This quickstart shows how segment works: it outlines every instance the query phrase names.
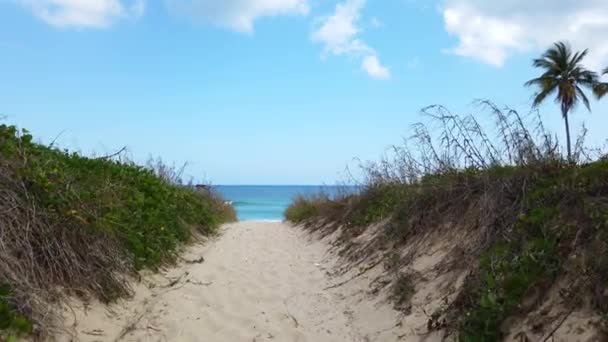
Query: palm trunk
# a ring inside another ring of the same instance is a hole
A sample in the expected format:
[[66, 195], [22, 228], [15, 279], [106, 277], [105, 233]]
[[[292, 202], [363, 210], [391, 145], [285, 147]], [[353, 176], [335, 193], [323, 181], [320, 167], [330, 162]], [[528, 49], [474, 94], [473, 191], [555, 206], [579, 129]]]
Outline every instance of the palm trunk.
[[569, 126], [568, 109], [564, 108], [562, 108], [562, 113], [565, 123], [566, 132], [567, 144], [567, 155], [568, 161], [569, 163], [573, 163], [572, 156], [570, 131]]

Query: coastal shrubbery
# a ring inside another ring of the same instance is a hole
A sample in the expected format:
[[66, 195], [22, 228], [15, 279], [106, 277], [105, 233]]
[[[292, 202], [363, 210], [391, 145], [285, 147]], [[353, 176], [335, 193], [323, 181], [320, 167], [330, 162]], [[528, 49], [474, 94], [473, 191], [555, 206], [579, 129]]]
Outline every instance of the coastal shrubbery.
[[[444, 229], [459, 229], [469, 239], [458, 242], [458, 249], [477, 262], [456, 299], [442, 310], [442, 323], [432, 322], [428, 325], [451, 330], [463, 341], [496, 341], [504, 337], [502, 327], [507, 318], [524, 310], [524, 299], [535, 293], [545, 293], [560, 276], [569, 282], [567, 304], [574, 307], [588, 303], [601, 314], [608, 315], [606, 284], [608, 271], [608, 202], [608, 160], [598, 152], [583, 149], [584, 134], [580, 136], [570, 160], [561, 155], [557, 142], [545, 130], [536, 112], [524, 118], [509, 108], [503, 109], [485, 101], [477, 103], [495, 118], [498, 139], [493, 138], [473, 116], [458, 117], [439, 105], [424, 109], [423, 114], [431, 120], [429, 125], [418, 124], [414, 126], [413, 149], [406, 145], [395, 147], [391, 158], [365, 165], [366, 182], [359, 193], [334, 199], [326, 197], [300, 198], [285, 212], [286, 219], [313, 229], [321, 227], [326, 233], [341, 229], [343, 237], [352, 238], [362, 231], [361, 227], [380, 221], [385, 222], [375, 252], [398, 248], [421, 236]], [[394, 298], [402, 298], [402, 286], [393, 286], [397, 289]]]
[[[562, 153], [557, 142], [544, 128], [538, 114], [525, 118], [510, 108], [502, 109], [487, 101], [478, 102], [495, 120], [496, 132], [489, 133], [475, 117], [454, 115], [441, 106], [428, 107], [422, 111], [432, 125], [418, 124], [414, 126], [413, 144], [395, 147], [391, 158], [363, 166], [367, 177], [359, 194], [333, 199], [326, 197], [298, 198], [285, 213], [287, 220], [326, 232], [341, 231], [344, 240], [351, 239], [364, 230], [360, 227], [383, 220], [385, 228], [380, 231], [380, 244], [373, 244], [362, 254], [372, 254], [385, 249], [397, 249], [416, 239], [440, 231], [446, 239], [445, 229], [458, 230], [459, 241], [451, 244], [457, 256], [450, 260], [450, 269], [463, 260], [476, 264], [460, 266], [468, 275], [457, 297], [429, 317], [429, 329], [445, 329], [464, 341], [497, 341], [505, 337], [505, 325], [509, 317], [526, 314], [539, 307], [548, 291], [559, 281], [563, 282], [559, 295], [569, 312], [589, 306], [596, 316], [604, 317], [604, 329], [608, 330], [608, 287], [608, 159], [606, 154], [584, 148], [584, 130], [573, 147], [568, 117], [578, 103], [591, 110], [585, 90], [591, 91], [599, 100], [608, 93], [608, 84], [601, 81], [597, 73], [585, 68], [582, 63], [588, 51], [574, 52], [567, 43], [558, 42], [533, 62], [533, 66], [542, 70], [542, 75], [525, 83], [536, 88], [533, 104], [535, 108], [553, 95], [561, 110], [566, 132], [566, 158]], [[394, 286], [394, 297], [402, 307], [404, 294], [403, 286]], [[347, 249], [355, 243], [344, 243]], [[393, 250], [388, 256], [399, 254]]]
[[298, 196], [294, 198], [290, 206], [285, 211], [284, 215], [289, 221], [298, 223], [303, 222], [311, 218], [320, 216], [320, 210], [325, 203], [330, 203], [329, 198], [322, 196], [318, 196], [315, 198], [302, 196]]
[[200, 192], [171, 178], [170, 168], [144, 167], [107, 157], [91, 158], [35, 143], [27, 131], [20, 131], [12, 126], [0, 125], [0, 330], [9, 330], [13, 333], [42, 332], [52, 323], [53, 312], [65, 294], [81, 296], [94, 296], [106, 302], [131, 293], [126, 277], [141, 268], [156, 268], [175, 259], [177, 247], [193, 239], [194, 233], [206, 235], [213, 234], [222, 222], [235, 220], [234, 209], [211, 191]]

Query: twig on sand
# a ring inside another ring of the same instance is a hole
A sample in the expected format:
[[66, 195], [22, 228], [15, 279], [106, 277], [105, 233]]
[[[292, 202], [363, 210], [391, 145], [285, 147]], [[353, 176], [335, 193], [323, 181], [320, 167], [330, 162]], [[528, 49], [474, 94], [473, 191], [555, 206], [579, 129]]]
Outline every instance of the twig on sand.
[[166, 288], [169, 288], [174, 286], [181, 281], [181, 279], [190, 274], [189, 273], [187, 270], [186, 272], [185, 272], [176, 278], [175, 278], [167, 285], [162, 287]]
[[542, 342], [546, 342], [547, 341], [552, 337], [553, 337], [556, 332], [563, 324], [572, 313], [574, 309], [574, 306], [572, 306], [566, 314], [552, 330], [542, 341]]
[[144, 301], [143, 305], [144, 309], [140, 312], [135, 315], [124, 327], [119, 334], [114, 340], [114, 342], [117, 342], [121, 340], [128, 334], [136, 329], [139, 323], [147, 314], [151, 313], [158, 301], [158, 299], [152, 302]]
[[121, 340], [128, 334], [136, 329], [136, 326], [143, 317], [144, 315], [142, 312], [142, 314], [138, 316], [135, 320], [126, 325], [122, 330], [118, 336], [113, 342], [117, 342]]
[[292, 315], [290, 311], [287, 303], [287, 299], [286, 298], [283, 302], [286, 308], [287, 314], [292, 320], [294, 322], [295, 328], [297, 328], [299, 327], [299, 323], [297, 319]]
[[[137, 326], [146, 315], [150, 314], [160, 299], [157, 296], [156, 299], [150, 302], [145, 301], [143, 305], [144, 309], [140, 312], [134, 315], [132, 319], [126, 324], [114, 341], [117, 342], [123, 339], [128, 334], [137, 329]], [[214, 282], [204, 282], [188, 279], [179, 286], [175, 286], [185, 277], [189, 275], [189, 271], [186, 271], [176, 278], [175, 278], [167, 285], [163, 286], [166, 290], [158, 292], [157, 295], [180, 289], [187, 284], [190, 284], [204, 286], [210, 286]], [[151, 330], [160, 331], [157, 327], [149, 325], [146, 328]]]
[[85, 334], [93, 336], [103, 336], [104, 334], [103, 330], [97, 329], [89, 331], [81, 331]]
[[202, 255], [201, 257], [194, 260], [188, 260], [184, 259], [186, 263], [191, 264], [199, 264], [205, 261], [204, 257]]
[[205, 282], [192, 280], [188, 280], [187, 282], [192, 284], [195, 285], [205, 286], [209, 286], [213, 284], [213, 282]]
[[358, 273], [350, 278], [346, 280], [330, 286], [324, 288], [323, 290], [326, 290], [336, 288], [342, 286], [355, 279], [361, 276], [377, 266], [385, 259], [381, 258], [380, 259], [368, 266]]

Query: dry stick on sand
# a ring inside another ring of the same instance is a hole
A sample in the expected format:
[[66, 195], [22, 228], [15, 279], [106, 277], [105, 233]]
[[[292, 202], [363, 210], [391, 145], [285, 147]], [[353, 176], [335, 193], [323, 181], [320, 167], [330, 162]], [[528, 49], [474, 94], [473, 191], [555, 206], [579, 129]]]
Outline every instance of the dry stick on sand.
[[94, 329], [96, 330], [88, 331], [83, 331], [83, 333], [88, 335], [95, 336], [103, 336], [104, 334], [103, 330], [99, 329]]
[[[557, 331], [564, 323], [573, 312], [575, 308], [572, 304], [573, 298], [569, 299], [567, 304], [571, 307], [569, 309], [559, 322], [543, 340], [542, 338], [542, 342], [545, 342], [552, 338]], [[576, 241], [581, 230], [579, 230], [576, 235], [575, 242], [571, 245], [575, 247]], [[589, 276], [585, 276], [582, 281], [586, 283], [589, 279]], [[568, 288], [569, 292], [571, 290], [574, 285], [575, 284], [571, 284]]]
[[299, 327], [299, 323], [297, 319], [292, 315], [290, 311], [287, 303], [287, 299], [283, 299], [285, 300], [283, 302], [286, 308], [288, 316], [293, 320], [296, 329], [297, 328]]
[[[145, 316], [149, 314], [154, 308], [158, 302], [160, 297], [158, 294], [165, 293], [182, 288], [184, 286], [189, 283], [194, 285], [209, 286], [214, 282], [208, 282], [194, 281], [190, 279], [186, 279], [180, 287], [174, 287], [190, 274], [190, 271], [186, 271], [172, 280], [166, 285], [162, 287], [164, 291], [158, 293], [156, 297], [158, 299], [148, 304], [147, 300], [144, 304], [145, 308], [138, 314], [134, 315], [134, 317], [121, 331], [114, 341], [117, 342], [123, 339], [126, 335], [135, 330], [137, 326]], [[191, 261], [187, 263], [202, 263], [205, 259], [202, 257]], [[157, 327], [147, 326], [148, 329], [159, 331]], [[292, 315], [292, 319], [297, 323]]]
[[184, 259], [185, 262], [189, 264], [199, 264], [205, 261], [204, 257], [202, 255], [201, 257], [194, 260], [188, 260]]
[[[152, 312], [159, 300], [160, 296], [156, 296], [157, 299], [147, 305], [148, 301], [144, 302], [145, 309], [139, 313], [135, 315], [121, 331], [114, 341], [117, 342], [123, 339], [126, 335], [135, 330], [137, 326], [145, 316]], [[167, 285], [162, 287], [166, 289], [166, 290], [160, 293], [166, 293], [171, 291], [176, 290], [186, 285], [191, 281], [188, 280], [178, 287], [174, 287], [180, 280], [190, 274], [186, 271], [178, 277], [173, 280]], [[205, 285], [207, 283], [201, 283], [201, 285]], [[146, 328], [150, 328], [149, 326]]]
[[213, 284], [213, 282], [206, 282], [190, 280], [190, 279], [186, 282], [189, 283], [190, 283], [194, 285], [205, 286], [209, 286]]
[[172, 279], [168, 285], [162, 286], [165, 288], [169, 288], [174, 286], [178, 283], [179, 283], [181, 279], [189, 275], [189, 273], [190, 272], [186, 271], [176, 278]]
[[324, 288], [323, 290], [326, 290], [336, 288], [342, 286], [355, 279], [363, 275], [380, 264], [384, 259], [385, 258], [378, 258], [380, 259], [366, 267], [361, 271], [352, 277], [346, 280], [330, 286]]
[[[119, 334], [114, 340], [114, 342], [117, 342], [121, 340], [128, 334], [136, 329], [136, 327], [143, 318], [143, 317], [151, 312], [155, 306], [158, 300], [157, 300], [143, 310], [138, 314], [136, 314], [132, 320], [123, 328]], [[148, 302], [147, 301], [143, 303], [145, 306]]]
[[574, 309], [572, 306], [560, 321], [552, 330], [542, 341], [542, 342], [546, 342], [551, 338], [553, 337], [556, 332], [563, 324], [568, 318], [572, 313]]

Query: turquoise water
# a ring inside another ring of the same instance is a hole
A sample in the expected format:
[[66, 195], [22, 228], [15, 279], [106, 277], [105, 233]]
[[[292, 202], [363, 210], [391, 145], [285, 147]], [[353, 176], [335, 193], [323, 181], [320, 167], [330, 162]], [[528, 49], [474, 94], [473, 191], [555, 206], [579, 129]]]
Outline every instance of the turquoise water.
[[336, 194], [339, 188], [332, 186], [217, 186], [215, 187], [227, 200], [232, 201], [236, 209], [239, 220], [282, 220], [284, 211], [291, 202], [294, 197], [298, 195], [310, 195], [322, 191], [330, 195]]

